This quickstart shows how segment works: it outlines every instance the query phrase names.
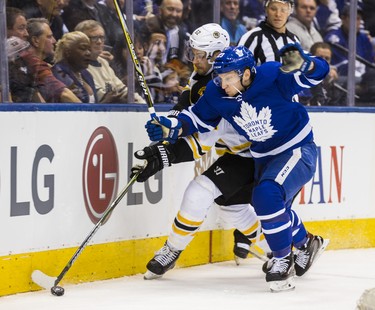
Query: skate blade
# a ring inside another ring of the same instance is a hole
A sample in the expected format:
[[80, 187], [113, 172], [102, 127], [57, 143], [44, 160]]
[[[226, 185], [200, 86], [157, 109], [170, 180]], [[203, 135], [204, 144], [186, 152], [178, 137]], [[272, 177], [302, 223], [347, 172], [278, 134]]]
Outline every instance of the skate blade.
[[144, 275], [144, 280], [151, 280], [160, 278], [164, 275], [159, 275], [152, 272], [148, 270], [147, 270], [145, 274]]
[[[314, 259], [313, 264], [314, 265], [321, 255], [325, 250], [328, 245], [330, 241], [330, 239], [324, 239], [324, 240], [321, 247], [320, 248], [316, 254]], [[310, 268], [311, 270], [311, 267]]]
[[330, 241], [330, 239], [324, 239], [323, 243], [317, 254], [317, 258], [319, 257], [326, 248], [328, 245]]
[[276, 293], [290, 291], [295, 289], [294, 277], [291, 277], [287, 279], [282, 281], [274, 281], [270, 282], [270, 290], [272, 293]]

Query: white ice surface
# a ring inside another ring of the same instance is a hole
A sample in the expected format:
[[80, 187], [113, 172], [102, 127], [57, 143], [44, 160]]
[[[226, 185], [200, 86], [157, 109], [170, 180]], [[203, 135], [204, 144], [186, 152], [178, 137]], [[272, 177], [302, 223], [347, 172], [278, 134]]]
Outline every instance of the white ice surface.
[[263, 310], [274, 309], [278, 310], [307, 309], [352, 310], [356, 308], [357, 301], [365, 289], [375, 288], [375, 249], [326, 251], [309, 272], [304, 277], [296, 279], [296, 289], [290, 292], [276, 293], [270, 293], [261, 270], [262, 262], [255, 258], [246, 259], [240, 266], [236, 266], [233, 261], [186, 268], [175, 269], [168, 272], [162, 279], [147, 281], [140, 275], [90, 283], [65, 286], [65, 295], [61, 297], [52, 296], [48, 290], [13, 295], [0, 298], [0, 310], [16, 310], [31, 309], [40, 310], [85, 309], [92, 310], [101, 309], [112, 310], [121, 309], [134, 310], [138, 309], [147, 310], [187, 309], [192, 310], [214, 310], [218, 309], [233, 310], [244, 310], [248, 309]]

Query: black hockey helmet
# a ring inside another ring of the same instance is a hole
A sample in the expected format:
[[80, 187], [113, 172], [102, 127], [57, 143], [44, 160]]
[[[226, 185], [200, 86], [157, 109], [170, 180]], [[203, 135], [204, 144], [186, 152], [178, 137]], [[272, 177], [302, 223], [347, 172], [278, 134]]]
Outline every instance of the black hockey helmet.
[[294, 0], [265, 0], [264, 3], [264, 9], [266, 9], [271, 2], [276, 2], [285, 3], [290, 5], [290, 13], [292, 13], [294, 9]]

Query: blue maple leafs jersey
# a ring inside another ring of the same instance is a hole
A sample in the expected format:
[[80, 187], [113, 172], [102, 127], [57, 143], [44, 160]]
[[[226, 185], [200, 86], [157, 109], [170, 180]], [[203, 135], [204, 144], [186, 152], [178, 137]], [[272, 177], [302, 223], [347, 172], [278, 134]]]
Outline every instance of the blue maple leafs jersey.
[[310, 72], [303, 74], [299, 71], [287, 74], [280, 71], [280, 62], [268, 62], [256, 68], [256, 75], [248, 89], [235, 97], [228, 97], [223, 89], [213, 82], [209, 82], [204, 94], [194, 106], [190, 107], [179, 115], [183, 130], [182, 135], [189, 135], [197, 131], [204, 132], [213, 130], [224, 117], [237, 131], [251, 142], [251, 153], [255, 159], [278, 154], [290, 149], [295, 148], [313, 139], [313, 135], [308, 114], [303, 105], [293, 100], [294, 96], [304, 89], [312, 87], [320, 83], [328, 73], [330, 67], [326, 61], [318, 57], [314, 57], [315, 68]]

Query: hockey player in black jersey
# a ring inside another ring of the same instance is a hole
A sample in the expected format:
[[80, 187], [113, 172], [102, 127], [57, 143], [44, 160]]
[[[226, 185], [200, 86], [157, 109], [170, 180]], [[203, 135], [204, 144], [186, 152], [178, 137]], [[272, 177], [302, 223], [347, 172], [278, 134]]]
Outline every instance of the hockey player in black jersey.
[[[192, 197], [196, 197], [198, 203], [183, 202], [180, 210], [173, 223], [171, 233], [166, 243], [162, 248], [148, 264], [145, 279], [151, 279], [162, 276], [166, 271], [174, 267], [181, 251], [187, 246], [202, 223], [208, 209], [214, 201], [220, 206], [220, 212], [222, 219], [237, 228], [234, 232], [235, 241], [234, 252], [237, 264], [240, 258], [246, 258], [254, 241], [261, 242], [265, 239], [261, 233], [256, 216], [250, 204], [253, 176], [253, 161], [249, 152], [249, 143], [238, 134], [227, 122], [222, 122], [214, 133], [200, 134], [182, 139], [173, 145], [158, 144], [144, 149], [136, 153], [136, 157], [140, 159], [146, 159], [148, 163], [146, 168], [138, 178], [138, 181], [144, 181], [166, 165], [198, 159], [206, 153], [214, 144], [218, 154], [222, 156], [200, 176], [193, 180], [186, 191]], [[223, 48], [229, 45], [229, 37], [226, 31], [217, 24], [212, 23], [204, 25], [193, 32], [190, 38], [190, 48], [187, 56], [194, 66], [194, 70], [187, 89], [183, 92], [178, 103], [170, 112], [170, 117], [177, 116], [180, 111], [196, 103], [205, 90], [206, 85], [212, 78], [212, 65], [215, 58]], [[224, 170], [226, 174], [218, 174], [213, 171], [219, 167]], [[166, 164], [166, 157], [162, 162], [161, 153], [166, 154], [169, 162]], [[212, 192], [205, 192], [204, 187], [212, 187]]]

